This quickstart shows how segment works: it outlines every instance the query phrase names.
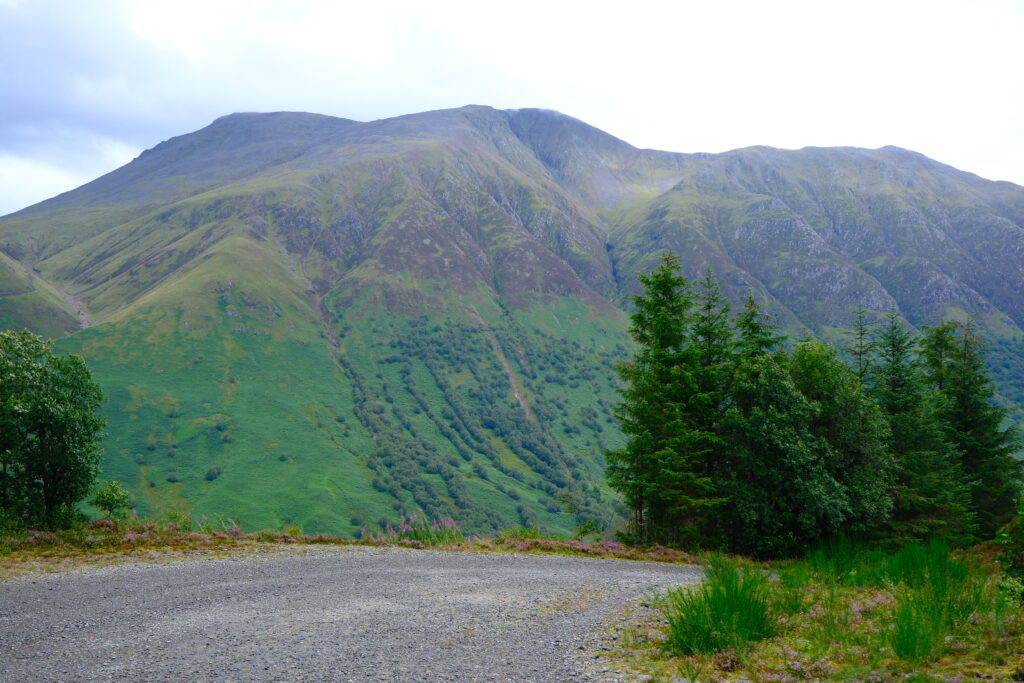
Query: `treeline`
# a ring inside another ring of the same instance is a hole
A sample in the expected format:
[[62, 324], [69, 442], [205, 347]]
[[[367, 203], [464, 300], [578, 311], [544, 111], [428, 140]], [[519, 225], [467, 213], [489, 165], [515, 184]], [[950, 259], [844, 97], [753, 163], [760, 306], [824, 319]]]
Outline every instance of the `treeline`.
[[983, 365], [984, 346], [971, 323], [944, 322], [916, 336], [893, 314], [877, 326], [860, 313], [843, 356], [831, 345], [804, 340], [785, 350], [774, 326], [751, 294], [735, 316], [711, 272], [695, 283], [682, 276], [676, 256], [669, 255], [655, 271], [640, 278], [645, 291], [636, 298], [631, 331], [639, 350], [619, 371], [625, 385], [617, 417], [629, 441], [624, 448], [607, 453], [609, 483], [622, 494], [632, 514], [630, 533], [635, 541], [716, 548], [763, 557], [793, 556], [831, 537], [848, 535], [895, 543], [938, 536], [958, 544], [991, 537], [1013, 515], [1024, 471], [1014, 453], [1022, 446], [1018, 431], [1005, 425], [1006, 411], [993, 404], [993, 387]]

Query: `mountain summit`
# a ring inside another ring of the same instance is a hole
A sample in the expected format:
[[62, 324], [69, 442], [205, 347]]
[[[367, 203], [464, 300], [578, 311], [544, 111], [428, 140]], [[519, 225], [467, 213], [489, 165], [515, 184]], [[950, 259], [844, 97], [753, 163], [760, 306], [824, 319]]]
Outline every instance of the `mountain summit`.
[[989, 335], [1003, 395], [1019, 400], [1024, 366], [1024, 187], [985, 180], [901, 149], [810, 148], [794, 151], [757, 147], [713, 155], [641, 150], [567, 115], [540, 109], [499, 110], [471, 106], [364, 123], [306, 113], [233, 114], [148, 150], [129, 164], [82, 187], [0, 219], [0, 326], [33, 328], [84, 354], [108, 394], [109, 435], [103, 473], [134, 486], [143, 512], [178, 509], [233, 516], [248, 528], [300, 523], [307, 531], [348, 532], [418, 506], [435, 515], [453, 515], [472, 531], [518, 522], [566, 532], [581, 518], [606, 518], [614, 503], [603, 482], [601, 451], [622, 442], [610, 415], [616, 399], [613, 365], [627, 354], [624, 313], [641, 273], [652, 268], [666, 248], [678, 253], [692, 276], [712, 266], [732, 298], [753, 290], [791, 334], [833, 338], [861, 306], [879, 313], [896, 311], [916, 326], [971, 315]]

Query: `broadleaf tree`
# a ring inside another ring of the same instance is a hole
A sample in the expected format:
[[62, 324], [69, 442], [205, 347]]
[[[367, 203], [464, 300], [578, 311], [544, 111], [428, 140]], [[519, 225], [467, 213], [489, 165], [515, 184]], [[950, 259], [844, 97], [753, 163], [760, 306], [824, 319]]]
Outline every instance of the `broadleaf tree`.
[[896, 465], [889, 447], [890, 434], [888, 424], [878, 404], [866, 395], [856, 366], [852, 368], [842, 361], [834, 347], [815, 341], [806, 341], [796, 345], [790, 354], [787, 368], [790, 376], [802, 395], [816, 406], [809, 425], [810, 432], [830, 445], [825, 468], [834, 479], [842, 483], [847, 492], [848, 505], [844, 512], [843, 531], [849, 534], [866, 534], [884, 524], [893, 509], [892, 493], [896, 472]]
[[88, 494], [98, 473], [100, 456], [100, 440], [105, 421], [99, 412], [104, 397], [81, 357], [72, 355], [55, 356], [49, 343], [26, 331], [0, 333], [0, 457], [0, 508], [7, 518], [25, 524], [57, 527], [73, 516], [73, 506]]
[[829, 470], [828, 463], [833, 459], [830, 444], [814, 433], [812, 427], [818, 408], [802, 394], [785, 369], [785, 359], [782, 353], [764, 354], [740, 359], [731, 393], [731, 404], [722, 421], [722, 431], [726, 446], [726, 472], [722, 483], [731, 493], [729, 505], [720, 517], [727, 523], [728, 548], [733, 551], [762, 557], [795, 555], [807, 550], [812, 544], [838, 532], [851, 507], [847, 489]]

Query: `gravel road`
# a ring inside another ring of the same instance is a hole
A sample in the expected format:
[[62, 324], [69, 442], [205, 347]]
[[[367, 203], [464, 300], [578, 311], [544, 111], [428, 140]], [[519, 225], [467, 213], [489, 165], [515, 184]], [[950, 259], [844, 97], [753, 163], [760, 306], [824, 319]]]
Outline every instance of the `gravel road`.
[[693, 567], [557, 556], [451, 553], [388, 548], [345, 547], [259, 556], [181, 561], [166, 565], [134, 564], [0, 582], [0, 681], [64, 680], [205, 681], [550, 681], [615, 679], [595, 658], [599, 635], [614, 614], [649, 589], [699, 581], [700, 570]]

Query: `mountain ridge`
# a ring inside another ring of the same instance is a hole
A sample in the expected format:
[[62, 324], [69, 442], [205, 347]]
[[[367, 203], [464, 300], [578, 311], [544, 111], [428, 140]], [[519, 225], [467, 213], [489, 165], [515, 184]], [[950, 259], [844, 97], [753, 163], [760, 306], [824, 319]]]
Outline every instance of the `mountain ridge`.
[[[629, 353], [625, 315], [639, 275], [653, 267], [666, 249], [679, 253], [689, 276], [712, 266], [733, 301], [753, 290], [792, 337], [810, 334], [838, 342], [860, 306], [879, 316], [893, 310], [918, 327], [947, 317], [976, 319], [994, 348], [992, 364], [1004, 397], [1024, 400], [1024, 187], [982, 179], [900, 148], [746, 148], [720, 154], [685, 154], [638, 149], [573, 117], [538, 109], [499, 110], [475, 105], [365, 122], [296, 112], [230, 114], [197, 131], [162, 142], [125, 166], [82, 187], [0, 219], [0, 326], [31, 326], [86, 356], [108, 394], [111, 429], [103, 471], [133, 488], [143, 510], [233, 514], [250, 527], [300, 523], [308, 529], [346, 533], [417, 506], [482, 530], [517, 521], [565, 532], [581, 519], [612, 520], [617, 503], [604, 484], [602, 450], [622, 443], [612, 417], [617, 382], [612, 367]], [[81, 331], [74, 300], [96, 323]]]

